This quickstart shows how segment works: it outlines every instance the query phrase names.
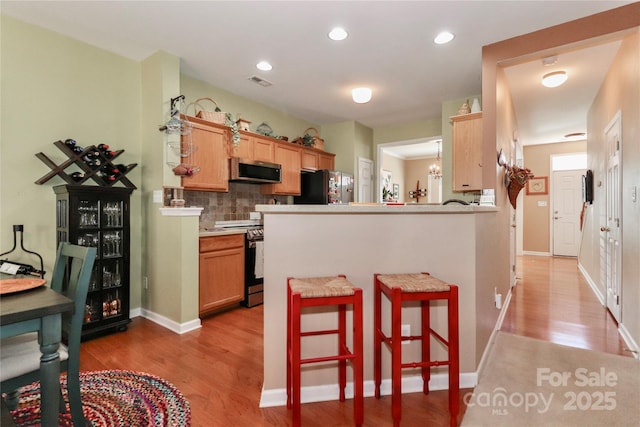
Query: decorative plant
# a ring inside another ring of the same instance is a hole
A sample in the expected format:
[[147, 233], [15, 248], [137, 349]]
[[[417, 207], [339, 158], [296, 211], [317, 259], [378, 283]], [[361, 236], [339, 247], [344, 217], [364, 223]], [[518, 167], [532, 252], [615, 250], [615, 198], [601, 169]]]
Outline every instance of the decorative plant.
[[315, 140], [313, 136], [307, 133], [302, 138], [302, 142], [304, 146], [309, 147], [314, 146], [315, 144]]
[[[240, 142], [240, 136], [239, 132], [238, 125], [233, 119], [230, 113], [226, 112], [226, 120], [225, 124], [230, 127], [232, 134], [232, 141], [234, 146], [238, 146]], [[222, 111], [218, 108], [216, 108], [216, 111]]]
[[387, 188], [388, 187], [383, 187], [382, 192], [383, 197], [383, 201], [388, 201], [392, 200], [393, 195], [392, 191]]

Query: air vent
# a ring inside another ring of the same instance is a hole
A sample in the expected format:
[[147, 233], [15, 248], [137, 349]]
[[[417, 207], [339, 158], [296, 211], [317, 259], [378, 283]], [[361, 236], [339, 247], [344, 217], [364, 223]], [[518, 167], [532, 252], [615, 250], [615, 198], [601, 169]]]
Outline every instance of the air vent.
[[249, 80], [260, 85], [264, 87], [267, 87], [272, 85], [272, 83], [260, 77], [254, 75], [254, 76], [249, 77], [248, 80]]

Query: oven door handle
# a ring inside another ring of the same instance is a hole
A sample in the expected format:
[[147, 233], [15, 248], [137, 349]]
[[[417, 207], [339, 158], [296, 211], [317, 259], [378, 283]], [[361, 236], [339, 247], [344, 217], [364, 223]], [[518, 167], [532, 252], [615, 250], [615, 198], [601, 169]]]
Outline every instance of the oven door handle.
[[251, 249], [255, 249], [256, 247], [256, 241], [248, 241], [248, 248]]

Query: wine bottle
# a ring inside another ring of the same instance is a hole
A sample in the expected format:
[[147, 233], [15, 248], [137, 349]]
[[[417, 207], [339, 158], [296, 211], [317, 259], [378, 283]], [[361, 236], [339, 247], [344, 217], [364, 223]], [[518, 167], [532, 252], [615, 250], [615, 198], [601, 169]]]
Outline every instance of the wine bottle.
[[85, 176], [86, 175], [82, 172], [74, 172], [70, 174], [70, 176], [74, 181], [79, 182], [83, 180]]
[[123, 164], [116, 164], [115, 167], [121, 174], [125, 174], [128, 170], [128, 166], [127, 166]]
[[64, 144], [68, 146], [69, 148], [73, 148], [76, 144], [76, 141], [72, 139], [66, 139], [64, 142]]
[[75, 145], [71, 147], [71, 148], [73, 152], [79, 154], [83, 152], [84, 150], [84, 148], [80, 146], [76, 145]]
[[2, 272], [8, 274], [22, 275], [26, 275], [39, 276], [44, 275], [44, 272], [30, 265], [11, 261], [0, 260], [0, 266], [2, 266]]
[[109, 150], [109, 145], [107, 144], [100, 144], [96, 147], [102, 152], [104, 152]]

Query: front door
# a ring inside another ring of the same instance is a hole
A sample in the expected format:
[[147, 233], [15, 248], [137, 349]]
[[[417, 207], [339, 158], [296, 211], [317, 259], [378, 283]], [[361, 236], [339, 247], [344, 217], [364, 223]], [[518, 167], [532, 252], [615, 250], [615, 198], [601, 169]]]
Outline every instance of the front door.
[[606, 160], [606, 196], [606, 216], [601, 227], [601, 249], [605, 249], [605, 256], [601, 258], [605, 265], [600, 267], [603, 271], [606, 287], [606, 305], [613, 316], [619, 323], [621, 319], [621, 284], [622, 250], [621, 229], [622, 225], [621, 210], [621, 118], [619, 112], [605, 130]]
[[553, 178], [552, 198], [553, 208], [553, 255], [558, 256], [564, 256], [577, 257], [579, 249], [581, 235], [580, 228], [580, 214], [582, 203], [582, 176], [585, 170], [572, 170], [568, 171], [553, 171]]

